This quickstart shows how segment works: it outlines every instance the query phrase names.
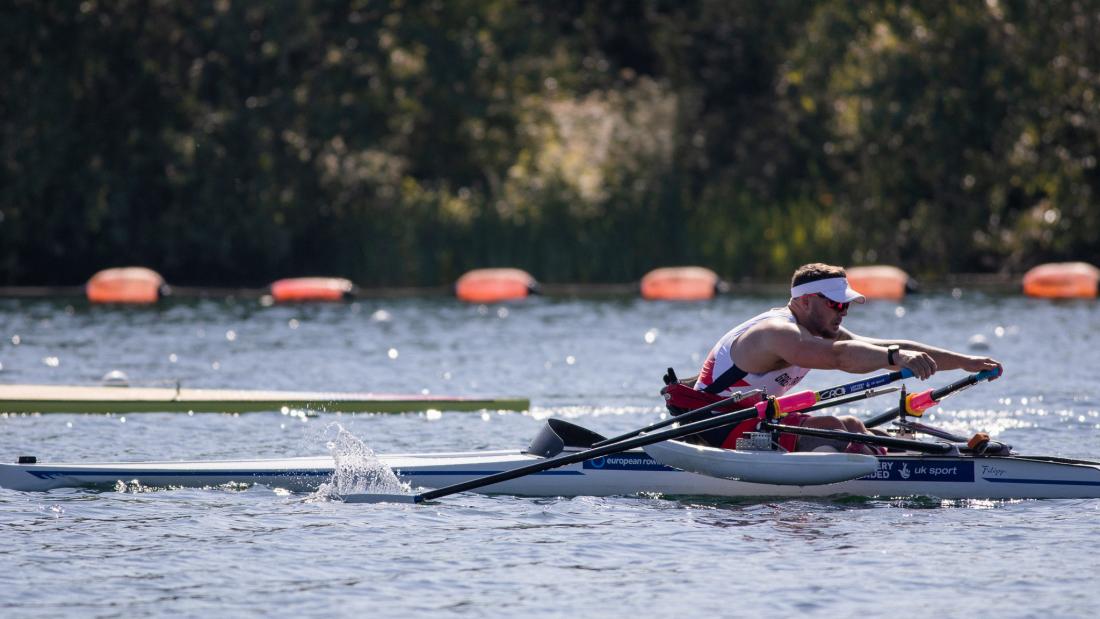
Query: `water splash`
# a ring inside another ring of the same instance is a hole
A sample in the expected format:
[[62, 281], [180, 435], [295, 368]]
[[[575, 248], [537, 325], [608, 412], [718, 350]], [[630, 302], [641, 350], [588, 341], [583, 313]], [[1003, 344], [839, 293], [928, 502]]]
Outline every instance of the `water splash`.
[[328, 439], [326, 445], [335, 462], [334, 473], [328, 482], [324, 483], [310, 496], [308, 500], [324, 500], [335, 499], [348, 494], [365, 493], [383, 493], [388, 494], [411, 493], [410, 485], [399, 480], [392, 470], [380, 461], [372, 450], [361, 440], [338, 423], [334, 422], [326, 426], [325, 435]]

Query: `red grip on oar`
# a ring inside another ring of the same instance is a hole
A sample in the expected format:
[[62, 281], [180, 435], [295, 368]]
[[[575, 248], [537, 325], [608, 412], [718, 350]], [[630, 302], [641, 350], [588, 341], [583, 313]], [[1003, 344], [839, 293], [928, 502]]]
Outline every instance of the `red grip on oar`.
[[[778, 418], [790, 412], [795, 412], [809, 407], [817, 403], [818, 397], [816, 393], [812, 391], [805, 391], [776, 398], [776, 414]], [[758, 413], [758, 418], [764, 419], [768, 403], [766, 400], [756, 404], [756, 408]]]
[[932, 389], [923, 392], [909, 395], [905, 397], [905, 405], [906, 413], [913, 416], [920, 416], [926, 410], [937, 404], [937, 401], [932, 398]]

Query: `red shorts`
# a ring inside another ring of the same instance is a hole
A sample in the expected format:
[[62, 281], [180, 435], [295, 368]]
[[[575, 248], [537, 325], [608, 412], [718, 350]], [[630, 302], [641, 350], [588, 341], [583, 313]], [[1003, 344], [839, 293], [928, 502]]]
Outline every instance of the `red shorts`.
[[[722, 443], [721, 447], [725, 449], [734, 449], [736, 445], [736, 440], [747, 432], [754, 432], [760, 419], [749, 419], [735, 426]], [[800, 427], [812, 416], [800, 413], [789, 413], [780, 419], [779, 424]], [[779, 438], [779, 447], [787, 451], [795, 451], [798, 439], [797, 435], [781, 432]]]

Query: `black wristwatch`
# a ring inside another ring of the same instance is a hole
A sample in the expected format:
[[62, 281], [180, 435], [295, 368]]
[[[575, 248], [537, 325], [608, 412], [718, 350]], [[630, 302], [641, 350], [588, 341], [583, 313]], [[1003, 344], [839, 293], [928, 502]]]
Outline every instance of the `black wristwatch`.
[[900, 345], [894, 344], [887, 347], [888, 353], [888, 365], [892, 366], [896, 365], [895, 356], [900, 350]]

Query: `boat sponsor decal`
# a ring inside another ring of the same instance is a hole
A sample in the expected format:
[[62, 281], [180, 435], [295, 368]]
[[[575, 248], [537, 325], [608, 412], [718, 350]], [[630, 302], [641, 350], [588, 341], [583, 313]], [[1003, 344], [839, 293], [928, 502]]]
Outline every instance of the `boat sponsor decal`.
[[836, 388], [818, 392], [818, 396], [820, 400], [826, 400], [831, 399], [845, 395], [849, 392], [845, 387], [838, 387]]
[[645, 454], [625, 454], [621, 453], [584, 461], [582, 469], [645, 471], [672, 471], [677, 470], [662, 464]]
[[998, 481], [1005, 478], [1003, 477], [1007, 474], [1006, 470], [995, 465], [983, 464], [981, 467], [981, 476], [988, 481]]
[[859, 479], [873, 481], [932, 482], [974, 482], [974, 462], [958, 460], [920, 460], [914, 461], [903, 459], [885, 459], [879, 458], [878, 471]]

